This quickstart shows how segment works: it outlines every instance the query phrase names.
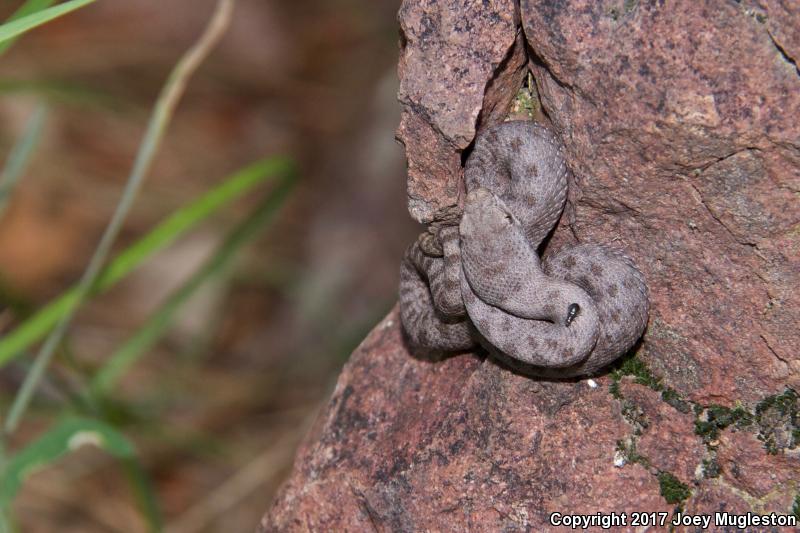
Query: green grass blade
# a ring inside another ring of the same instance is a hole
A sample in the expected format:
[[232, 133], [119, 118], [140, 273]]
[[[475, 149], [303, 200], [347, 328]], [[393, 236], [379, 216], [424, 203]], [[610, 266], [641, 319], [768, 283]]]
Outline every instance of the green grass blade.
[[122, 465], [130, 485], [135, 497], [138, 501], [143, 515], [148, 525], [149, 531], [153, 533], [162, 531], [163, 527], [163, 522], [157, 499], [157, 496], [150, 479], [136, 456], [121, 459]]
[[[40, 11], [51, 6], [54, 2], [54, 0], [28, 0], [16, 10], [6, 22], [11, 22]], [[2, 55], [13, 43], [16, 39], [10, 39], [0, 43], [0, 55]]]
[[0, 43], [3, 43], [21, 35], [30, 30], [87, 5], [96, 0], [70, 0], [61, 4], [37, 11], [0, 25]]
[[129, 104], [113, 95], [76, 82], [54, 79], [43, 78], [39, 79], [17, 79], [0, 77], [0, 96], [21, 94], [33, 96], [49, 102], [64, 103], [69, 105], [107, 109], [117, 112], [125, 109]]
[[119, 459], [151, 532], [160, 531], [162, 522], [154, 491], [150, 481], [136, 456], [134, 447], [126, 437], [110, 425], [98, 420], [82, 417], [71, 416], [63, 419], [47, 432], [24, 448], [4, 464], [0, 478], [0, 508], [5, 510], [18, 492], [27, 477], [39, 469], [47, 467], [63, 456], [83, 445], [94, 444]]
[[12, 532], [16, 533], [16, 528], [13, 528], [11, 521], [8, 515], [10, 514], [4, 509], [0, 509], [0, 533], [12, 533]]
[[86, 444], [93, 444], [102, 448], [115, 457], [126, 459], [135, 457], [134, 447], [124, 436], [112, 427], [99, 421], [81, 417], [71, 417], [64, 419], [9, 459], [7, 462], [0, 478], [0, 506], [6, 508], [14, 498], [26, 478], [35, 471], [49, 465], [64, 455]]
[[[148, 258], [168, 245], [226, 205], [249, 192], [269, 178], [293, 172], [293, 163], [286, 157], [273, 157], [261, 160], [227, 177], [224, 182], [185, 207], [174, 213], [146, 235], [122, 252], [103, 270], [93, 288], [93, 293], [103, 292], [126, 276]], [[0, 369], [48, 333], [62, 316], [72, 311], [78, 302], [77, 288], [73, 286], [13, 330], [0, 339]]]
[[0, 174], [0, 216], [4, 210], [13, 189], [23, 174], [32, 153], [40, 137], [47, 112], [45, 105], [39, 105], [31, 115], [20, 138], [12, 149]]
[[180, 308], [195, 292], [205, 282], [220, 272], [227, 266], [237, 250], [255, 236], [267, 221], [271, 219], [284, 202], [294, 183], [294, 175], [288, 175], [243, 222], [234, 228], [215, 252], [187, 281], [169, 296], [130, 339], [111, 355], [92, 381], [91, 389], [94, 394], [105, 394], [115, 385], [117, 380], [162, 337], [169, 327]]
[[123, 191], [115, 210], [76, 287], [76, 304], [72, 311], [60, 317], [37, 352], [34, 361], [14, 399], [4, 423], [4, 431], [7, 436], [13, 433], [27, 408], [55, 353], [68, 331], [76, 309], [90, 296], [115, 241], [140, 190], [176, 108], [192, 75], [219, 41], [229, 25], [235, 0], [218, 0], [215, 9], [205, 29], [199, 38], [180, 59], [172, 70], [156, 101]]

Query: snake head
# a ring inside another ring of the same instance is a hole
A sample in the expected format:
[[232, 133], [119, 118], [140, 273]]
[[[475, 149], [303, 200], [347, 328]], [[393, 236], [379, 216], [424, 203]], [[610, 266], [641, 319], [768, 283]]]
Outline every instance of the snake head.
[[524, 230], [519, 220], [500, 198], [485, 188], [476, 188], [468, 194], [459, 230], [461, 239], [462, 258], [472, 259], [477, 264], [485, 265], [502, 263], [509, 264], [517, 262], [537, 261], [539, 258], [531, 259], [531, 254], [535, 255], [527, 241]]
[[501, 199], [485, 188], [476, 188], [467, 195], [461, 226], [462, 233], [472, 234], [494, 232], [504, 232], [510, 227], [515, 225], [519, 226], [519, 221]]
[[459, 229], [462, 268], [466, 278], [475, 294], [485, 301], [497, 301], [508, 297], [539, 269], [539, 259], [527, 240], [522, 225], [512, 211], [504, 204], [503, 200], [484, 188], [476, 188], [469, 193], [466, 199], [463, 215]]
[[470, 266], [483, 269], [494, 264], [495, 274], [483, 273], [490, 278], [500, 274], [500, 265], [511, 265], [522, 258], [516, 257], [514, 250], [525, 246], [524, 232], [518, 220], [501, 199], [485, 188], [476, 188], [467, 195], [460, 228], [462, 259]]

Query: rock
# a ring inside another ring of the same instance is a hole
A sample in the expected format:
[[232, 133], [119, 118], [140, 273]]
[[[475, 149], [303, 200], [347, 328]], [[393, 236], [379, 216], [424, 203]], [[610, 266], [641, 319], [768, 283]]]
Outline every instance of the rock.
[[[800, 322], [800, 296], [790, 289], [797, 285], [800, 161], [800, 83], [797, 67], [773, 41], [769, 27], [746, 3], [677, 2], [666, 7], [656, 3], [579, 1], [545, 6], [533, 1], [521, 2], [523, 28], [532, 51], [531, 64], [546, 111], [563, 140], [580, 188], [573, 229], [581, 240], [598, 241], [619, 240], [645, 272], [653, 298], [650, 327], [641, 356], [671, 387], [697, 401], [732, 404], [736, 399], [753, 402], [788, 385], [798, 388], [797, 354], [787, 353], [787, 346], [800, 346], [800, 331], [785, 321]], [[781, 257], [770, 243], [789, 238]], [[790, 27], [788, 19], [768, 18], [775, 27]]]
[[[612, 373], [596, 377], [594, 389], [586, 380], [551, 382], [520, 376], [479, 354], [462, 354], [434, 362], [413, 357], [404, 347], [395, 311], [379, 324], [346, 365], [330, 403], [298, 455], [293, 474], [262, 523], [262, 530], [544, 530], [551, 512], [672, 511], [677, 504], [692, 512], [792, 512], [800, 469], [797, 395], [783, 391], [800, 390], [800, 208], [800, 70], [800, 14], [778, 0], [726, 2], [521, 1], [517, 12], [509, 1], [464, 5], [452, 1], [406, 0], [401, 8], [401, 101], [404, 109], [399, 134], [409, 159], [409, 211], [424, 223], [458, 209], [462, 158], [478, 128], [501, 120], [529, 68], [533, 74], [545, 116], [564, 143], [572, 173], [570, 203], [545, 252], [575, 241], [613, 242], [624, 247], [646, 275], [651, 291], [651, 322], [636, 355]], [[782, 402], [777, 414], [764, 411], [779, 394]]]
[[[405, 145], [408, 164], [409, 212], [419, 222], [432, 222], [437, 211], [456, 205], [459, 200], [461, 169], [460, 154], [472, 141], [479, 116], [483, 109], [496, 109], [499, 101], [505, 100], [503, 108], [519, 87], [524, 71], [525, 54], [522, 39], [514, 46], [519, 24], [512, 0], [501, 0], [470, 11], [470, 16], [465, 16], [463, 3], [456, 0], [437, 1], [406, 1], [400, 6], [401, 47], [399, 63], [400, 88], [398, 98], [404, 107], [397, 137]], [[513, 71], [509, 76], [504, 66], [513, 65]], [[504, 72], [502, 76], [494, 76], [497, 70]]]
[[545, 527], [550, 512], [598, 512], [670, 509], [658, 493], [658, 480], [639, 464], [619, 468], [613, 464], [617, 442], [631, 430], [619, 414], [618, 402], [609, 395], [606, 386], [592, 388], [584, 384], [535, 381], [472, 355], [462, 355], [435, 362], [410, 358], [397, 328], [398, 316], [394, 310], [370, 335], [345, 366], [331, 401], [298, 455], [293, 476], [281, 492], [272, 511], [262, 522], [262, 531], [310, 530], [355, 531], [373, 528], [404, 531], [447, 530], [495, 531]]
[[656, 474], [660, 472], [669, 472], [686, 485], [692, 484], [706, 454], [706, 449], [701, 439], [694, 431], [694, 416], [690, 413], [682, 413], [662, 400], [660, 394], [644, 386], [625, 380], [620, 386], [622, 414], [634, 427], [636, 435], [635, 444], [636, 459], [646, 464]]
[[792, 494], [791, 489], [800, 477], [800, 461], [790, 455], [782, 454], [764, 454], [764, 446], [752, 433], [738, 431], [726, 430], [721, 437], [721, 442], [718, 454], [718, 461], [727, 482], [731, 486], [757, 498], [768, 501]]

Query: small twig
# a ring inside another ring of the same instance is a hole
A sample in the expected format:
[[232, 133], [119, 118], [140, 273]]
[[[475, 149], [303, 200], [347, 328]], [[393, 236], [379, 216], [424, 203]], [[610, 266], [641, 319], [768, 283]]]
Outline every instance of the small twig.
[[4, 426], [6, 436], [14, 432], [58, 346], [67, 332], [75, 312], [87, 298], [144, 180], [168, 124], [191, 76], [222, 36], [230, 21], [235, 0], [218, 0], [214, 13], [204, 32], [198, 40], [184, 55], [173, 69], [157, 100], [144, 137], [120, 201], [76, 289], [78, 303], [71, 312], [62, 317], [46, 340], [36, 356], [35, 362], [16, 396]]

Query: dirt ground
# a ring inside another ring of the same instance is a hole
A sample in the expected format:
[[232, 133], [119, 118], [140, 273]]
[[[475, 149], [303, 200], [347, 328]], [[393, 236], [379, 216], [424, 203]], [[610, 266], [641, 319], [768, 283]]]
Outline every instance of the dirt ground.
[[[395, 302], [399, 258], [417, 230], [406, 212], [403, 150], [393, 138], [400, 114], [396, 99], [397, 1], [351, 0], [239, 0], [231, 29], [191, 82], [115, 250], [123, 249], [173, 211], [221, 181], [229, 173], [269, 154], [293, 156], [301, 169], [299, 183], [275, 220], [238, 258], [235, 265], [194, 297], [164, 340], [130, 371], [114, 395], [114, 422], [135, 444], [155, 487], [168, 532], [252, 531], [289, 469], [295, 448], [350, 352]], [[200, 33], [213, 7], [212, 0], [105, 0], [25, 35], [0, 61], [0, 152], [4, 159], [37, 103], [46, 102], [49, 110], [41, 139], [28, 169], [0, 219], [0, 336], [77, 280], [114, 209], [158, 91], [172, 65]], [[67, 342], [12, 445], [12, 451], [44, 431], [58, 415], [74, 407], [68, 396], [208, 255], [257, 198], [245, 198], [152, 259], [114, 289], [90, 302], [77, 316]], [[143, 531], [145, 526], [119, 463], [101, 451], [89, 446], [30, 477], [13, 508], [21, 531]], [[0, 370], [0, 400], [5, 413], [25, 373], [28, 363], [22, 359]], [[6, 16], [18, 2], [0, 5], [0, 15]]]

